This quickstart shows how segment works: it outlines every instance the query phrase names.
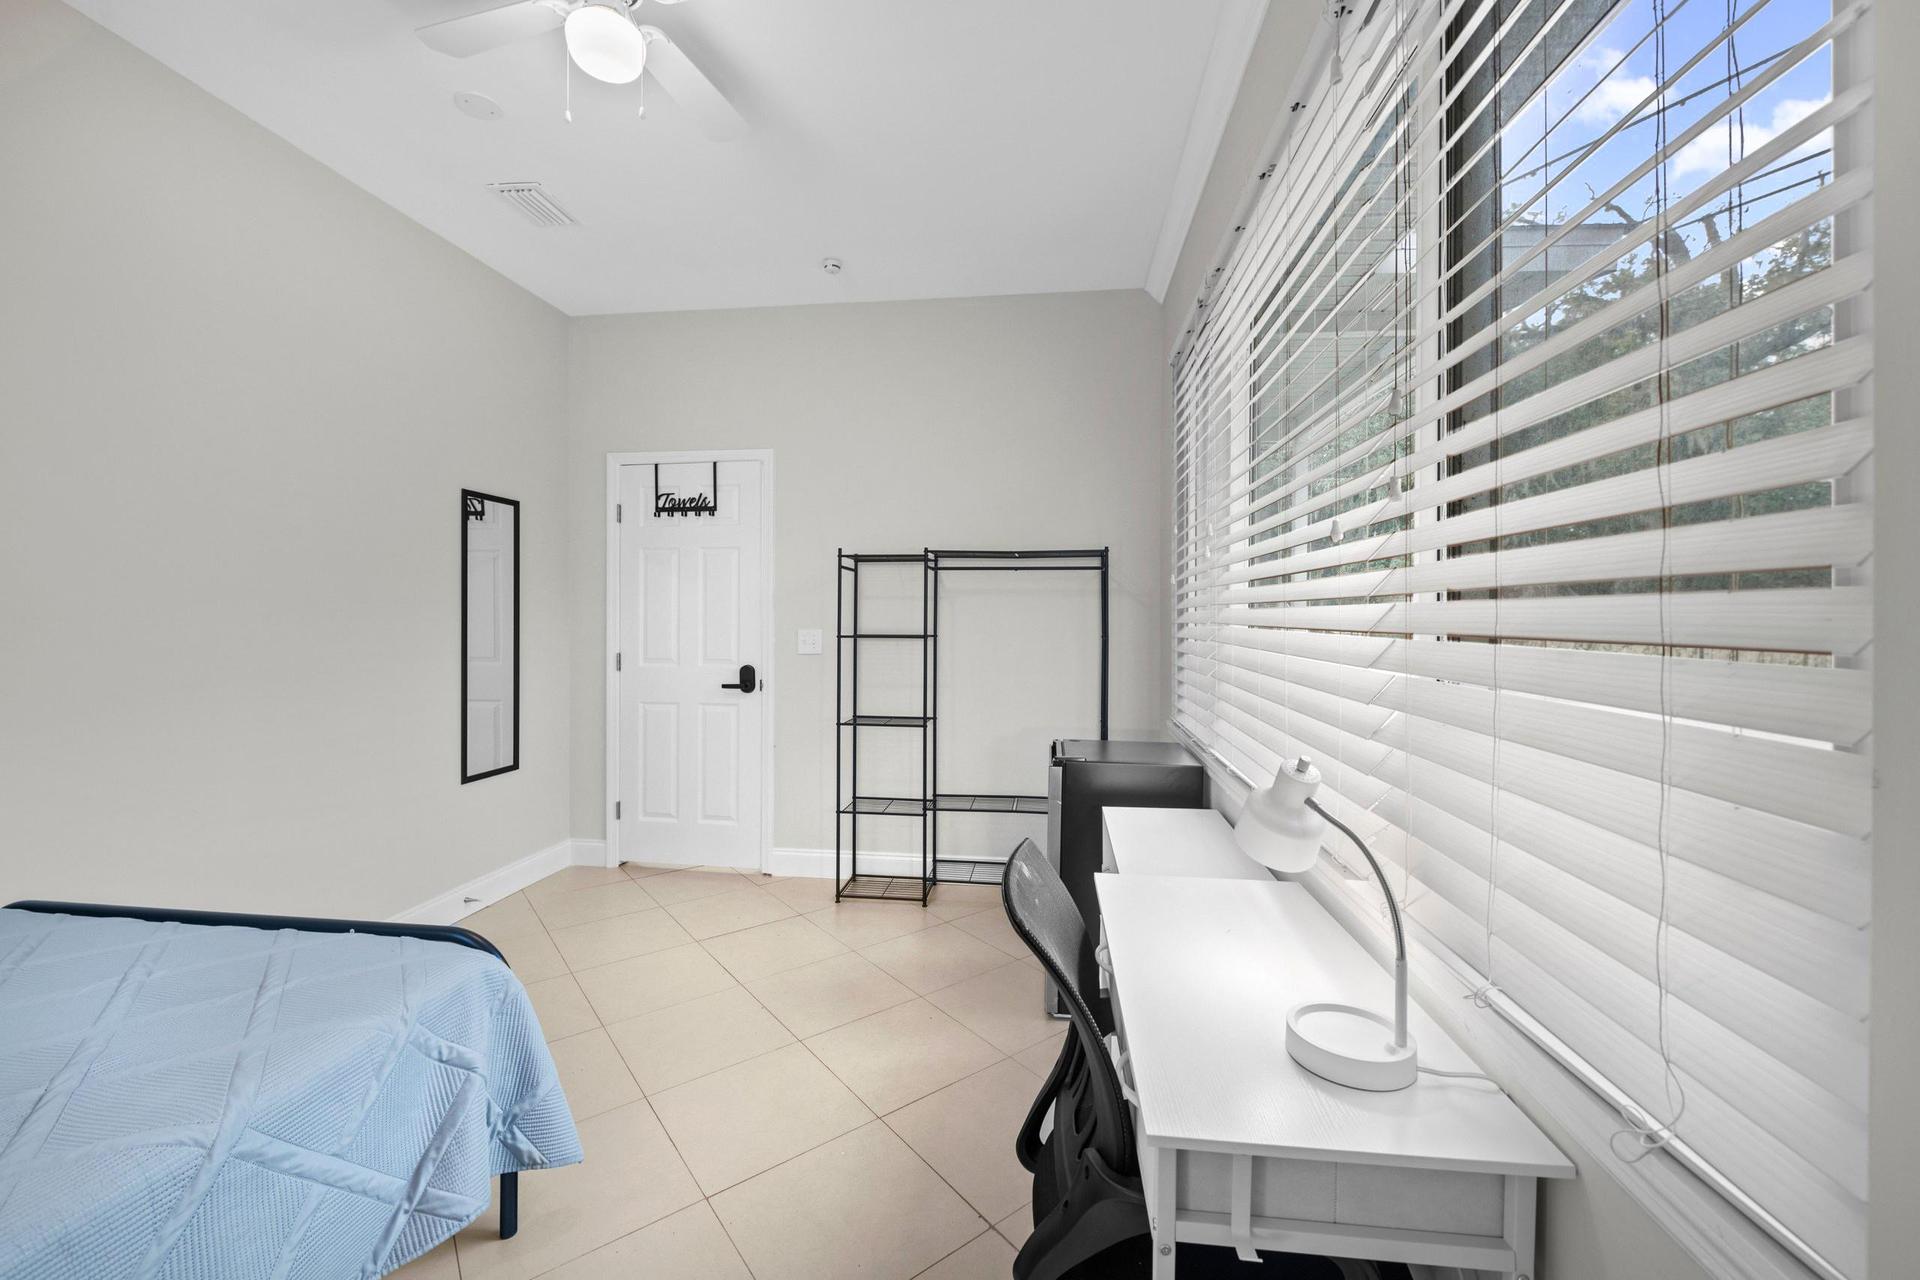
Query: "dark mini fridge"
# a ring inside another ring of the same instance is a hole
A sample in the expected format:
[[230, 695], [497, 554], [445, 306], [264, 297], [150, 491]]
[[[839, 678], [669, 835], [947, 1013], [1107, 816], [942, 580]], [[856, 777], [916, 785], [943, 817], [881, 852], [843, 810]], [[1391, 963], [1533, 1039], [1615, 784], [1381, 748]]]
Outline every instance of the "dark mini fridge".
[[[1172, 742], [1068, 739], [1053, 742], [1049, 783], [1048, 854], [1082, 913], [1090, 939], [1098, 939], [1100, 919], [1094, 880], [1103, 863], [1102, 811], [1105, 807], [1198, 808], [1207, 804], [1206, 773], [1200, 761], [1184, 747]], [[1081, 960], [1080, 985], [1103, 1028], [1113, 1024], [1090, 947]], [[1044, 1007], [1056, 1018], [1068, 1015], [1054, 984], [1048, 981]]]

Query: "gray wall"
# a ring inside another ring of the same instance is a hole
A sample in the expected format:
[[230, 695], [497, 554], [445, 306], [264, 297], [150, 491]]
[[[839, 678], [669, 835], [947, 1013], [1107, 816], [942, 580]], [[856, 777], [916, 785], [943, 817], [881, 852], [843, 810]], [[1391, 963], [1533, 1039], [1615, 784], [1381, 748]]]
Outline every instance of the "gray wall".
[[1164, 298], [1165, 349], [1171, 353], [1193, 316], [1193, 307], [1207, 273], [1219, 264], [1229, 233], [1251, 181], [1265, 159], [1265, 151], [1289, 105], [1289, 96], [1316, 32], [1323, 23], [1323, 6], [1310, 0], [1269, 0], [1267, 13], [1247, 63], [1237, 97], [1217, 147], [1213, 162]]
[[[0, 46], [0, 484], [0, 894], [383, 916], [567, 837], [568, 718], [561, 409], [564, 400], [565, 318], [54, 0], [5, 0]], [[525, 508], [523, 770], [463, 788], [458, 782], [458, 490], [466, 485], [521, 498]]]
[[[606, 454], [623, 451], [770, 448], [776, 453], [776, 779], [775, 846], [805, 849], [832, 848], [834, 550], [911, 551], [927, 546], [1113, 545], [1113, 730], [1118, 736], [1154, 732], [1166, 717], [1168, 555], [1162, 531], [1165, 474], [1160, 309], [1141, 291], [945, 301], [707, 312], [586, 319], [573, 326], [569, 438], [572, 505], [574, 835], [603, 832]], [[991, 715], [1017, 717], [1024, 711], [1006, 682], [951, 671]], [[1039, 726], [1008, 744], [1009, 765], [1043, 787], [1046, 730]], [[794, 632], [804, 626], [828, 632], [827, 655], [797, 657]]]

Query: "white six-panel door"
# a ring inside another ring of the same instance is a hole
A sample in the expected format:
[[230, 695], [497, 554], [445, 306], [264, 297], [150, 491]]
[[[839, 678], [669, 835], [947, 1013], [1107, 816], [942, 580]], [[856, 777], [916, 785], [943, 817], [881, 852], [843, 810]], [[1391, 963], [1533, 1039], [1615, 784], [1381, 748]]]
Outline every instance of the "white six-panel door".
[[[763, 600], [762, 465], [757, 459], [718, 462], [717, 515], [655, 515], [655, 463], [619, 466], [618, 668], [611, 676], [617, 687], [618, 858], [636, 862], [759, 867], [762, 857], [762, 750], [768, 692], [724, 688], [739, 681], [743, 663], [765, 672]], [[660, 463], [659, 489], [685, 495], [713, 492], [713, 465], [708, 463]]]

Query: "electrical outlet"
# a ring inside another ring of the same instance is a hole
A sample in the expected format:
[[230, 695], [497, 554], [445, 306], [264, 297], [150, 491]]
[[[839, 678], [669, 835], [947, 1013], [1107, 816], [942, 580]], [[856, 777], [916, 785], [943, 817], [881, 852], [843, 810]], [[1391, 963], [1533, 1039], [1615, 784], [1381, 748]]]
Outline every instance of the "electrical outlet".
[[819, 629], [800, 629], [797, 634], [797, 653], [805, 655], [820, 655], [823, 651], [823, 632]]

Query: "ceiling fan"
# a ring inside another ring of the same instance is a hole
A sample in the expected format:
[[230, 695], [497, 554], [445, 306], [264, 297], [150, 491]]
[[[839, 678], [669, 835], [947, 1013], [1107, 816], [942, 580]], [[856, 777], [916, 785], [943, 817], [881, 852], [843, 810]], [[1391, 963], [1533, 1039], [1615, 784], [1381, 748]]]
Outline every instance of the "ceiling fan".
[[[647, 72], [710, 139], [729, 140], [746, 132], [746, 122], [711, 81], [662, 30], [636, 22], [633, 12], [645, 0], [519, 0], [417, 29], [416, 34], [430, 49], [462, 59], [561, 29], [572, 64], [591, 77], [614, 85], [633, 83]], [[671, 5], [681, 0], [657, 0]]]

